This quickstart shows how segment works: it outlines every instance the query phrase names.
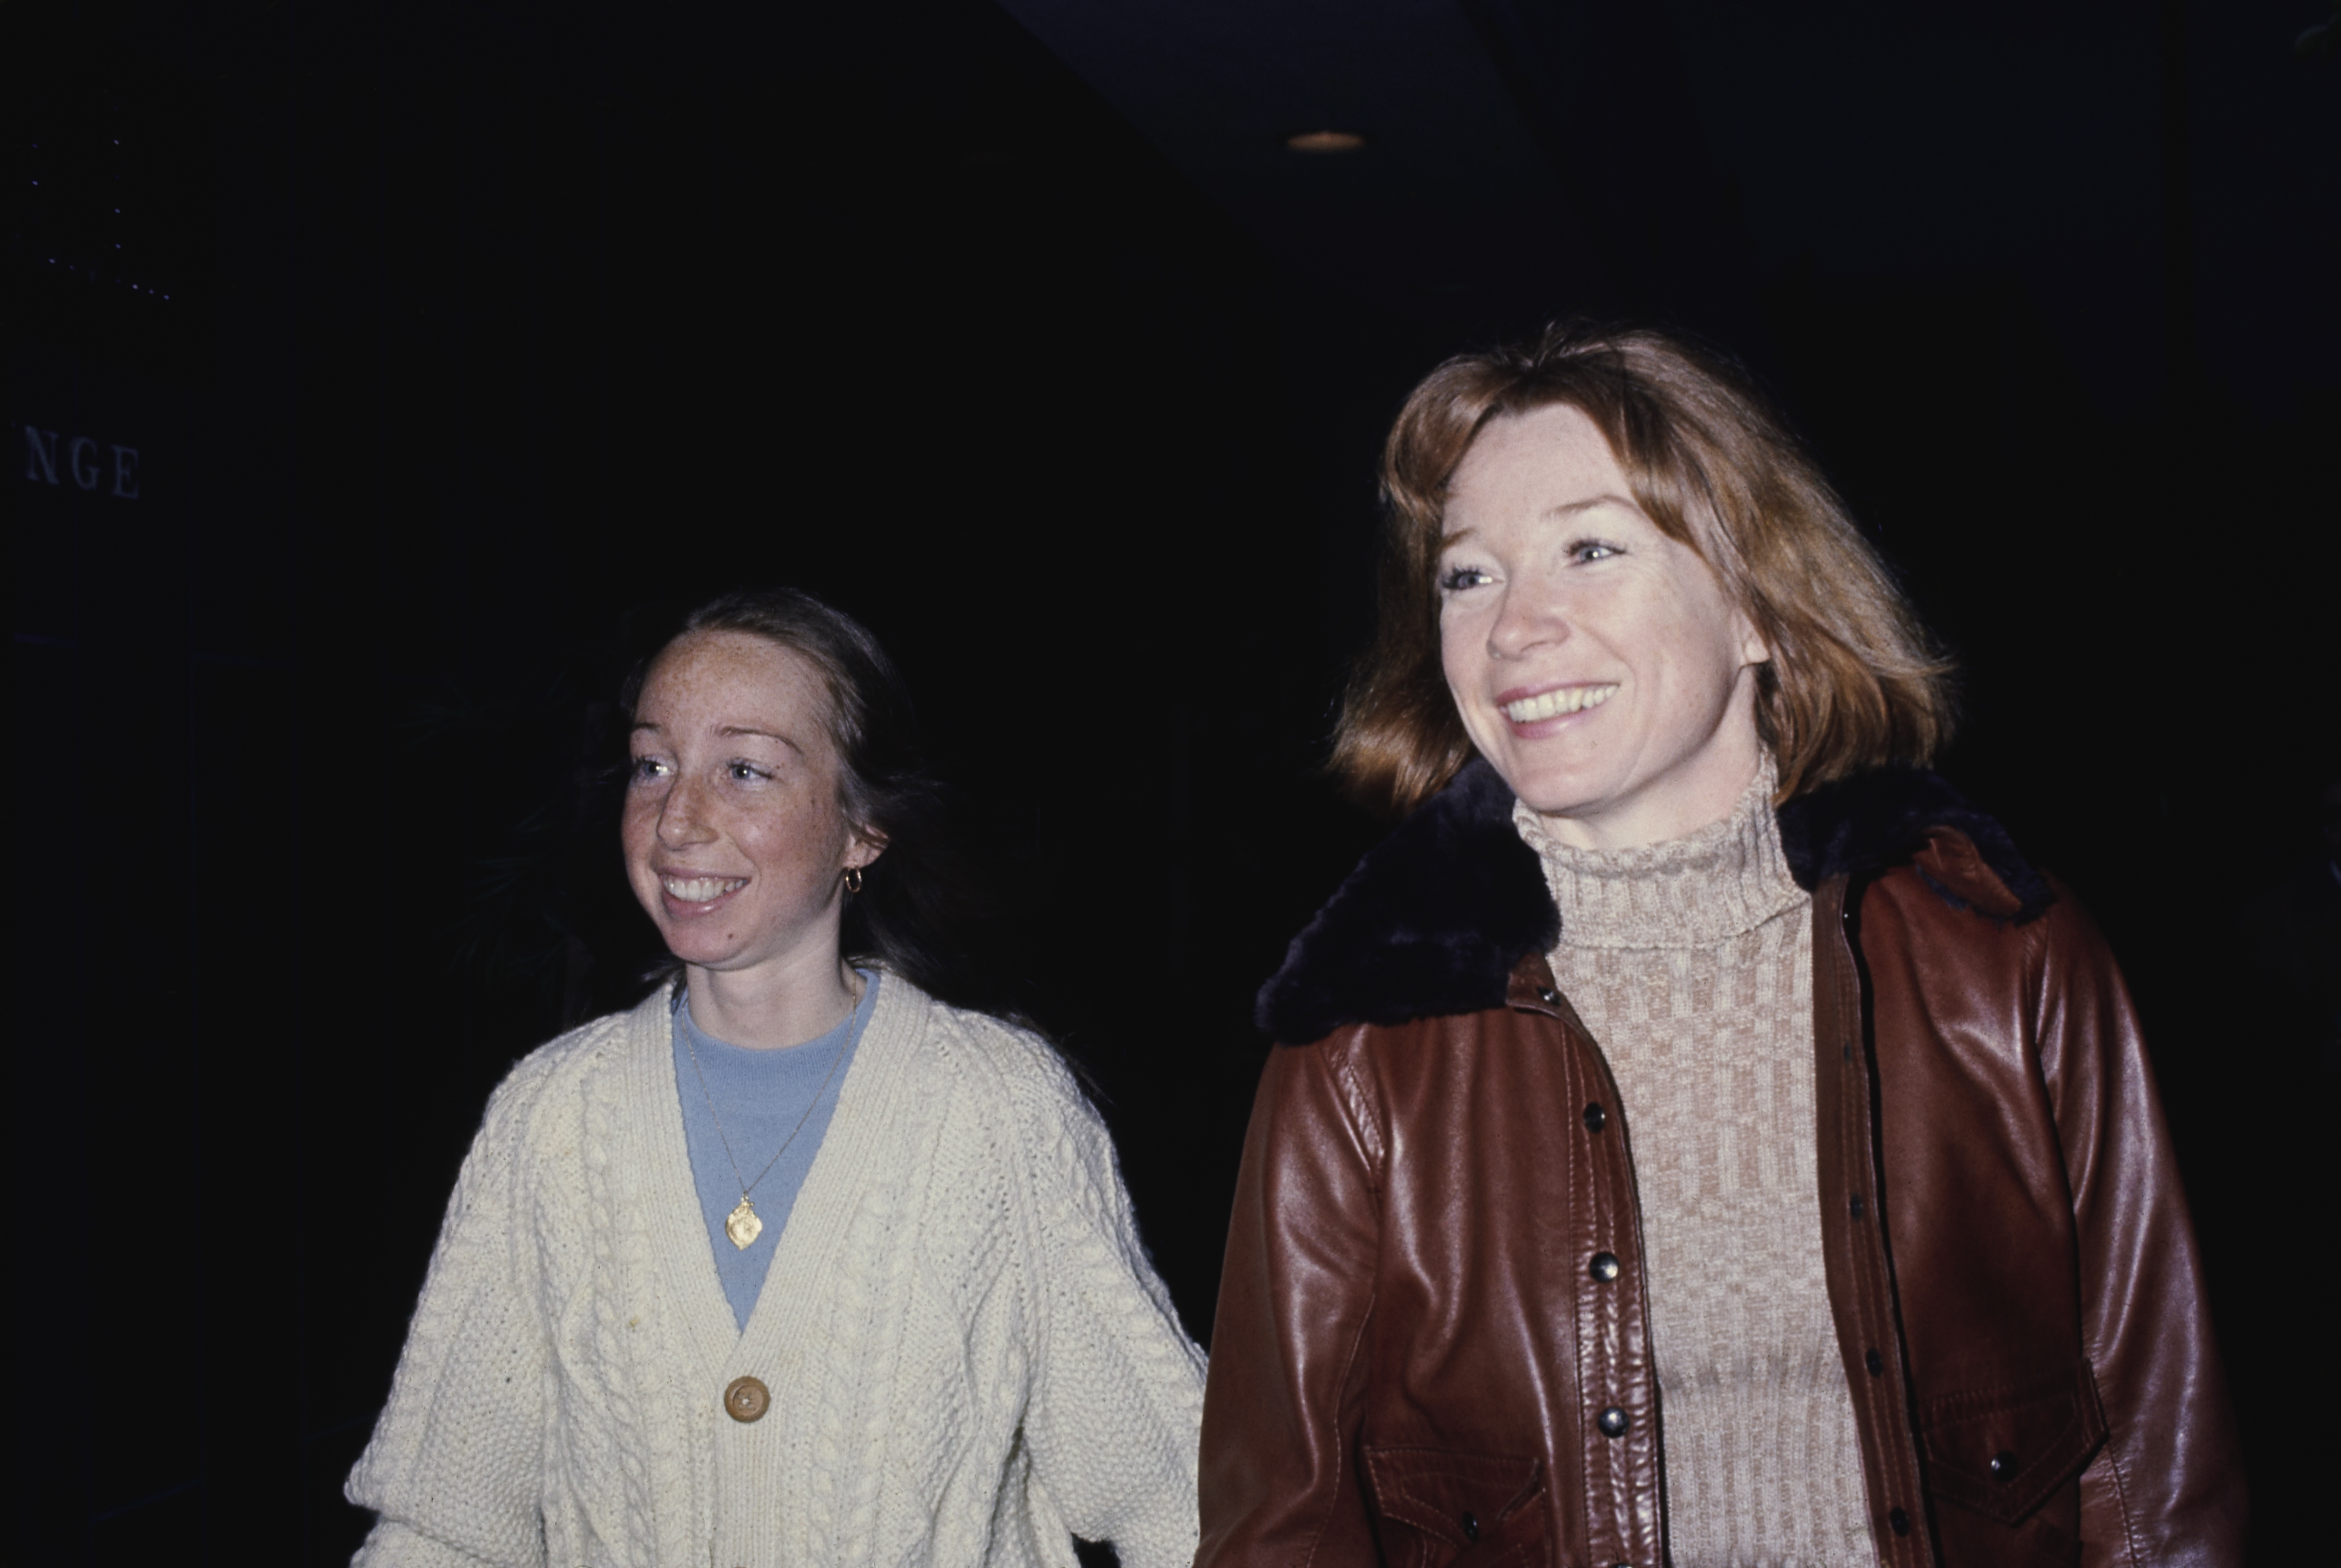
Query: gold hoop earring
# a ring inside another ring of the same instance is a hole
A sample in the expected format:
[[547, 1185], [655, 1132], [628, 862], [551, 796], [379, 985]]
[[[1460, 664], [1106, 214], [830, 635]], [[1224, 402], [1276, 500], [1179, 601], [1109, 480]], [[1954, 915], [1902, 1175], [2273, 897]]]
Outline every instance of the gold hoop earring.
[[858, 895], [862, 892], [863, 880], [862, 868], [858, 867], [848, 867], [844, 872], [843, 882], [847, 894]]

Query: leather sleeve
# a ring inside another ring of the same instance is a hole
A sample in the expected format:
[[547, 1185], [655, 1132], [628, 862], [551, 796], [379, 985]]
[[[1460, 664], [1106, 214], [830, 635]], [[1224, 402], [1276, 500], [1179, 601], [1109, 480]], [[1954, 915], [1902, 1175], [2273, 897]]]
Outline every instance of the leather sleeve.
[[2037, 1047], [2062, 1142], [2076, 1218], [2084, 1342], [2108, 1426], [2107, 1442], [2080, 1480], [2085, 1564], [2231, 1565], [2242, 1563], [2246, 1507], [2237, 1438], [2207, 1309], [2200, 1263], [2160, 1107], [2130, 998], [2103, 938], [2067, 894], [2041, 918], [2037, 1001]]
[[1247, 1136], [1230, 1232], [1204, 1400], [1200, 1460], [1200, 1568], [1233, 1568], [1237, 1564], [1376, 1563], [1378, 1558], [1355, 1462], [1362, 1403], [1364, 1354], [1380, 1239], [1380, 1134], [1342, 1045], [1352, 1030], [1311, 1047], [1276, 1047], [1263, 1073]]

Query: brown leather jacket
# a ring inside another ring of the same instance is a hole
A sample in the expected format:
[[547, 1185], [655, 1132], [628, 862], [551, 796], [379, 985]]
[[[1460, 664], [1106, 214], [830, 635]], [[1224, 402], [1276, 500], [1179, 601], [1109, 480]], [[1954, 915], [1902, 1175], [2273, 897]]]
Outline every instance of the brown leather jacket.
[[[1478, 763], [1370, 856], [1304, 933], [1261, 998], [1262, 1023], [1280, 1040], [1263, 1075], [1244, 1156], [1213, 1341], [1202, 1436], [1200, 1564], [1665, 1563], [1663, 1404], [1654, 1374], [1629, 1130], [1600, 1049], [1557, 992], [1545, 959], [1559, 920], [1499, 779]], [[1780, 815], [1792, 868], [1814, 895], [1820, 1215], [1830, 1299], [1859, 1431], [1875, 1540], [1885, 1564], [2238, 1563], [2245, 1522], [2240, 1465], [2191, 1233], [2135, 1018], [2116, 967], [2087, 917], [2026, 865], [1998, 827], [1928, 774], [1877, 773], [1794, 800]]]

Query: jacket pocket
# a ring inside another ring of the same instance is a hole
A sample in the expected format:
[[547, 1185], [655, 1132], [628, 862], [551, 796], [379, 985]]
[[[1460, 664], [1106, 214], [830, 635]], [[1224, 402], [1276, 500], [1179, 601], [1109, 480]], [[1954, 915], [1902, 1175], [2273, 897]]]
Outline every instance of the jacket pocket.
[[2011, 1527], [2022, 1523], [2081, 1472], [2103, 1443], [2107, 1430], [2091, 1370], [2084, 1359], [2067, 1374], [2024, 1384], [1964, 1392], [1925, 1402], [1918, 1410], [1918, 1423], [1928, 1459], [1930, 1488], [1938, 1498]]
[[1497, 1564], [1539, 1563], [1546, 1533], [1545, 1477], [1540, 1458], [1471, 1454], [1434, 1448], [1366, 1446], [1363, 1460], [1378, 1518], [1377, 1529], [1385, 1559], [1395, 1568], [1494, 1568]]

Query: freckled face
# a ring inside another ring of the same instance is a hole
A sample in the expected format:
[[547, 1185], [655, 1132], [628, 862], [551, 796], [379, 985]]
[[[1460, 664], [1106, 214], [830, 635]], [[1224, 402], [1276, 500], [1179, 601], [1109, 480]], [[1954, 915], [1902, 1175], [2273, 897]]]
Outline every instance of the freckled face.
[[1761, 745], [1755, 724], [1756, 667], [1768, 656], [1761, 639], [1697, 552], [1664, 534], [1631, 500], [1631, 488], [1599, 428], [1577, 408], [1556, 404], [1493, 422], [1479, 434], [1449, 483], [1438, 582], [1443, 670], [1470, 740], [1564, 843], [1614, 849], [1680, 837], [1726, 817], [1760, 763]]
[[874, 859], [878, 849], [854, 834], [841, 808], [839, 759], [822, 719], [826, 700], [818, 673], [800, 654], [760, 637], [738, 632], [688, 633], [661, 654], [645, 682], [637, 708], [622, 838], [631, 885], [673, 954], [689, 965], [729, 972], [799, 960], [825, 942], [828, 963], [835, 963], [842, 872]]

